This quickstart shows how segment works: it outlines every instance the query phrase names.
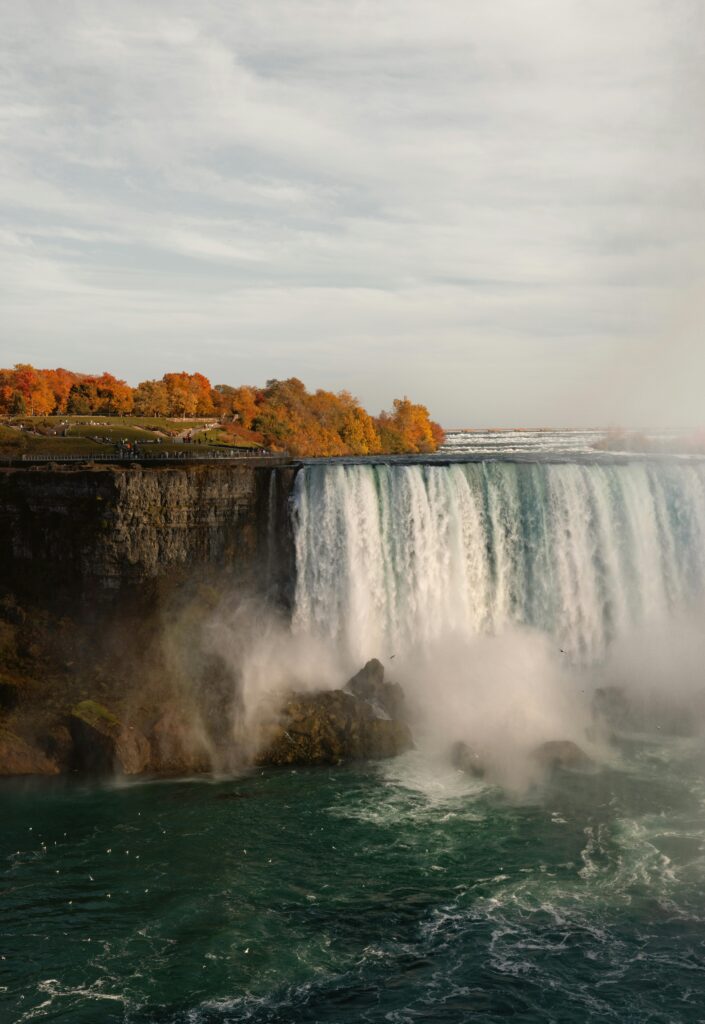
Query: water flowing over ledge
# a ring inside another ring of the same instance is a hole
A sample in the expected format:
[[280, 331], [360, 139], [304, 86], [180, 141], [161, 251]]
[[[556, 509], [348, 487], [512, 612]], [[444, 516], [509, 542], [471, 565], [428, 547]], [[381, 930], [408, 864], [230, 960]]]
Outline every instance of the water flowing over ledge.
[[371, 649], [394, 652], [412, 643], [423, 644], [451, 631], [466, 636], [497, 632], [513, 622], [545, 630], [577, 662], [599, 660], [612, 640], [639, 624], [677, 611], [701, 595], [705, 578], [705, 465], [646, 460], [619, 464], [554, 464], [499, 462], [455, 463], [448, 465], [306, 465], [298, 473], [295, 487], [294, 518], [297, 571], [293, 627], [339, 641], [353, 659], [364, 658]]

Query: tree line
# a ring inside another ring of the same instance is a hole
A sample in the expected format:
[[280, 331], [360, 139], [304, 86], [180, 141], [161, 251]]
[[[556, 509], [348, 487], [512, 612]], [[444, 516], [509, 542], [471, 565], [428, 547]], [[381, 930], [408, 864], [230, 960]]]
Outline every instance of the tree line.
[[212, 417], [224, 424], [235, 440], [240, 435], [274, 450], [287, 450], [296, 456], [434, 452], [444, 438], [442, 428], [431, 420], [427, 408], [406, 398], [394, 400], [392, 410], [373, 418], [349, 392], [309, 391], [298, 378], [268, 381], [265, 387], [214, 385], [201, 373], [166, 373], [161, 379], [143, 381], [134, 388], [107, 372], [100, 375], [81, 374], [63, 369], [38, 369], [28, 364], [18, 364], [10, 369], [0, 369], [0, 415], [7, 417], [66, 415], [135, 416], [165, 418]]

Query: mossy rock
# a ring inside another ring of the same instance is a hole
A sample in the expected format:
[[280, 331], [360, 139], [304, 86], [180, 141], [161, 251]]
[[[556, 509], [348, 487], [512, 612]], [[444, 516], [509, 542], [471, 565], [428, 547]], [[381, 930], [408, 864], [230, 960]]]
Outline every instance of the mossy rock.
[[384, 759], [398, 755], [413, 746], [411, 734], [405, 723], [377, 716], [369, 703], [341, 690], [335, 690], [309, 694], [292, 694], [284, 705], [279, 723], [269, 729], [261, 738], [260, 750], [256, 758], [257, 764], [288, 765], [336, 764], [346, 760]]
[[74, 717], [80, 719], [89, 725], [121, 729], [121, 722], [110, 710], [103, 705], [93, 700], [84, 700], [74, 707], [71, 713]]
[[96, 775], [115, 774], [139, 774], [145, 770], [150, 760], [150, 744], [138, 729], [120, 721], [115, 714], [103, 705], [91, 700], [84, 700], [76, 706], [69, 717], [68, 725], [73, 743], [72, 767], [78, 771]]

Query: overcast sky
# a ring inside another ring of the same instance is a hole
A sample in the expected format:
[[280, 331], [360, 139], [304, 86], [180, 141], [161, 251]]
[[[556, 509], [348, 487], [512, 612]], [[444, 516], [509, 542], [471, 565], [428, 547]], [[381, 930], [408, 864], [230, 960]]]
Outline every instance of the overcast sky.
[[92, 372], [109, 369], [133, 383], [174, 369], [202, 370], [215, 382], [253, 383], [296, 374], [312, 387], [349, 388], [374, 412], [402, 393], [425, 402], [443, 425], [705, 423], [705, 2], [696, 0], [369, 0], [0, 0], [0, 366], [25, 361]]

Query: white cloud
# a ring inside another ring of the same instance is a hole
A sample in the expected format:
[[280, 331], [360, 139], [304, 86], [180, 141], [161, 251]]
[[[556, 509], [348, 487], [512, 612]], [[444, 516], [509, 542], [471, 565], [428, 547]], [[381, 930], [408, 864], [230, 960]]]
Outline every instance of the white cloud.
[[[0, 93], [0, 199], [6, 231], [0, 238], [0, 363], [20, 360], [116, 371], [134, 380], [184, 365], [231, 383], [295, 373], [314, 385], [349, 387], [374, 409], [405, 390], [426, 401], [444, 423], [636, 420], [648, 413], [699, 416], [699, 398], [686, 383], [704, 358], [697, 314], [681, 315], [681, 306], [699, 310], [703, 267], [702, 6], [695, 0], [626, 0], [617, 6], [604, 0], [418, 0], [345, 3], [341, 0], [244, 0], [240, 3], [131, 0], [4, 3]], [[638, 396], [628, 382], [644, 345], [655, 370], [641, 375]], [[673, 343], [689, 371], [670, 372]]]

